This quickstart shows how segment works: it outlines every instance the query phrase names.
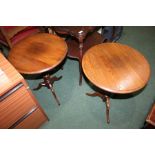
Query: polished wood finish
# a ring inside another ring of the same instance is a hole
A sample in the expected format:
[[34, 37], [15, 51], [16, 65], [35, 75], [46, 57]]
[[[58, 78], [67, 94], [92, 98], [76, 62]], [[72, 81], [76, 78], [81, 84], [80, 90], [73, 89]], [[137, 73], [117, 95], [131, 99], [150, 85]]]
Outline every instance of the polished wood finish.
[[8, 63], [8, 62], [0, 52], [0, 96], [9, 90], [17, 85], [23, 78], [17, 71], [18, 70], [15, 70], [13, 66]]
[[10, 96], [23, 86], [25, 85], [23, 83], [19, 83], [19, 84], [11, 89], [7, 92], [2, 95], [1, 94], [0, 101], [1, 102], [6, 99], [6, 98]]
[[20, 118], [32, 108], [36, 105], [35, 103], [29, 95], [28, 91], [24, 88], [26, 87], [22, 87], [10, 96], [8, 97], [0, 103], [0, 128], [8, 128], [15, 122]]
[[[12, 30], [7, 32], [7, 37], [10, 39], [15, 35], [26, 28], [28, 26], [15, 26]], [[0, 27], [0, 30], [4, 30], [5, 31], [3, 27]]]
[[60, 34], [68, 34], [73, 36], [77, 38], [78, 39], [80, 34], [83, 34], [81, 35], [85, 38], [86, 35], [90, 32], [94, 31], [97, 27], [98, 26], [52, 26], [52, 29], [56, 32]]
[[26, 38], [14, 46], [10, 52], [9, 53], [8, 59], [19, 72], [25, 74], [36, 74], [45, 72], [51, 70], [60, 64], [64, 59], [67, 53], [67, 46], [64, 40], [61, 38], [57, 36], [50, 34], [44, 33], [40, 33], [27, 38]]
[[151, 109], [151, 110], [148, 115], [146, 121], [148, 123], [155, 127], [155, 103], [154, 103]]
[[58, 105], [60, 106], [60, 102], [54, 90], [53, 83], [54, 85], [54, 82], [59, 80], [63, 77], [62, 76], [58, 77], [54, 76], [52, 77], [48, 74], [44, 76], [43, 79], [44, 81], [40, 83], [39, 84], [36, 88], [32, 89], [34, 90], [38, 90], [43, 87], [46, 87], [51, 90], [52, 93]]
[[[97, 32], [92, 32], [94, 33], [90, 33], [85, 39], [83, 43], [83, 54], [82, 52], [83, 56], [85, 52], [91, 47], [95, 45], [99, 44], [103, 42], [102, 36]], [[66, 55], [70, 58], [78, 59], [78, 61], [80, 57], [79, 48], [79, 44], [75, 38], [68, 38], [70, 39], [66, 40], [66, 42], [68, 46], [68, 55]]]
[[43, 114], [39, 109], [36, 109], [33, 113], [26, 118], [19, 124], [14, 128], [17, 129], [29, 129], [29, 126], [31, 126], [31, 129], [35, 129], [40, 127], [46, 120], [46, 119]]
[[98, 33], [94, 31], [97, 30], [98, 27], [96, 26], [58, 26], [54, 26], [53, 28], [55, 32], [57, 32], [59, 34], [64, 34], [73, 36], [66, 40], [68, 46], [69, 52], [68, 50], [68, 55], [69, 57], [77, 59], [79, 62], [79, 70], [80, 74], [79, 81], [79, 85], [82, 85], [82, 65], [81, 67], [82, 59], [83, 55], [86, 50], [94, 45], [104, 42], [102, 36]]
[[[39, 110], [44, 119], [44, 123], [48, 119], [46, 115], [41, 107], [29, 89], [28, 85], [27, 84], [23, 78], [15, 69], [4, 57], [1, 53], [0, 56], [0, 68], [1, 72], [0, 77], [0, 87], [1, 85], [0, 94], [0, 128], [9, 128], [16, 127], [18, 124], [19, 120], [22, 120], [23, 116], [24, 116], [35, 107]], [[30, 124], [28, 120], [26, 125], [25, 123], [24, 123], [28, 128], [32, 128], [31, 123]], [[43, 122], [42, 120], [37, 119], [39, 125], [40, 122], [40, 126], [41, 125]], [[33, 118], [34, 120], [36, 119], [34, 118]], [[40, 127], [39, 126], [35, 126], [38, 127]], [[3, 80], [6, 79], [8, 80]]]
[[83, 65], [83, 70], [86, 76], [93, 84], [102, 89], [112, 93], [118, 93], [122, 94], [127, 93], [131, 93], [140, 89], [144, 87], [148, 81], [150, 76], [150, 67], [145, 57], [136, 50], [126, 45], [124, 45], [117, 43], [102, 43], [104, 44], [97, 45], [89, 49], [86, 53], [83, 58], [82, 67]]
[[[35, 74], [44, 73], [46, 74], [46, 72], [51, 70], [58, 66], [65, 58], [67, 54], [67, 50], [68, 50], [66, 42], [61, 38], [55, 35], [51, 34], [44, 33], [40, 33], [27, 38], [23, 40], [14, 46], [10, 52], [8, 58], [9, 60], [20, 73], [27, 74]], [[44, 86], [51, 90], [52, 93], [58, 105], [60, 105], [60, 101], [58, 99], [54, 90], [53, 85], [55, 81], [59, 80], [60, 79], [55, 76], [56, 77], [50, 77], [49, 75], [44, 75], [43, 79], [45, 80], [39, 84], [34, 90], [37, 90]]]
[[35, 34], [37, 33], [44, 32], [46, 31], [42, 28], [44, 27], [38, 26], [0, 26], [0, 42], [6, 46], [9, 46], [7, 47], [12, 48], [14, 45], [15, 44], [24, 38]]
[[87, 93], [85, 94], [89, 96], [96, 97], [97, 96], [101, 98], [104, 103], [105, 101], [106, 107], [106, 115], [108, 125], [110, 122], [109, 114], [110, 110], [110, 97], [99, 92], [94, 92], [96, 93]]
[[103, 39], [101, 35], [97, 32], [94, 32], [90, 34], [81, 40], [81, 43], [79, 40], [79, 44], [75, 38], [70, 38], [66, 41], [68, 46], [68, 57], [76, 59], [79, 61], [79, 70], [80, 74], [79, 81], [79, 85], [82, 85], [82, 65], [81, 67], [82, 62], [82, 58], [87, 49], [88, 49], [93, 46], [99, 44], [103, 42]]
[[[122, 94], [131, 93], [135, 92], [143, 88], [147, 83], [150, 77], [150, 67], [145, 57], [136, 50], [126, 45], [125, 45], [118, 43], [102, 43], [91, 48], [87, 51], [83, 57], [82, 63], [83, 71], [86, 76], [92, 83], [93, 84], [102, 90], [112, 93]], [[106, 111], [107, 123], [110, 123], [109, 115], [110, 103], [110, 97], [101, 93], [102, 92], [96, 92], [98, 93], [93, 93], [91, 94], [87, 93], [87, 95], [92, 96], [98, 96], [102, 98], [102, 99], [106, 104]]]

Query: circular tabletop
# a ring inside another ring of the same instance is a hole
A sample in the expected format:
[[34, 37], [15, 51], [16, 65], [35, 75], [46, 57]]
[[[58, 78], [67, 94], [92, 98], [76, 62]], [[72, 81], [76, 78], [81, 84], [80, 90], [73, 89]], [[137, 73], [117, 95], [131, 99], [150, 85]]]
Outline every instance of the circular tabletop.
[[144, 87], [147, 83], [149, 79], [150, 75], [150, 67], [145, 57], [136, 50], [126, 45], [125, 45], [118, 43], [103, 43], [98, 45], [91, 47], [93, 48], [88, 49], [83, 57], [82, 63], [83, 71], [88, 79], [96, 86], [106, 91], [113, 93], [117, 93], [121, 94], [130, 93], [137, 91]]
[[38, 33], [38, 34], [28, 37], [19, 42], [15, 45], [13, 47], [9, 53], [8, 59], [12, 64], [20, 73], [27, 74], [36, 74], [45, 72], [50, 70], [54, 68], [60, 64], [64, 59], [66, 57], [67, 51], [67, 45], [65, 41], [61, 38], [55, 35], [50, 34], [46, 33]]

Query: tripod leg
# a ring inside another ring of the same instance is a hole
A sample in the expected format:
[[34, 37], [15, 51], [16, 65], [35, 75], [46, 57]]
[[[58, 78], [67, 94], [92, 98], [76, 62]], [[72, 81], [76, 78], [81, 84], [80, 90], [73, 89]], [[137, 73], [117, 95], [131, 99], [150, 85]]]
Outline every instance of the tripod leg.
[[94, 97], [98, 96], [99, 97], [103, 100], [104, 103], [105, 101], [106, 107], [106, 117], [108, 125], [110, 122], [109, 112], [110, 110], [110, 97], [106, 95], [102, 94], [98, 92], [93, 92], [95, 93], [86, 93], [86, 95]]
[[52, 85], [50, 85], [50, 89], [58, 105], [59, 107], [60, 105], [60, 103], [56, 94], [54, 90]]
[[100, 97], [103, 101], [105, 97], [104, 96], [104, 95], [98, 92], [93, 92], [95, 93], [86, 93], [86, 95], [94, 97], [98, 96], [99, 97]]
[[107, 122], [109, 125], [110, 121], [109, 115], [110, 107], [110, 98], [107, 96], [105, 96], [106, 100], [105, 102], [106, 104], [106, 114]]
[[62, 77], [63, 76], [58, 77], [54, 76], [55, 77], [50, 77], [50, 83], [52, 84], [56, 81], [60, 80]]
[[34, 90], [38, 90], [43, 86], [45, 86], [45, 84], [46, 83], [43, 82], [39, 83], [38, 87], [32, 89]]
[[54, 82], [59, 80], [63, 77], [62, 76], [58, 77], [54, 76], [52, 77], [49, 75], [45, 75], [44, 78], [44, 83], [47, 88], [50, 89], [58, 105], [60, 106], [60, 101], [59, 103], [58, 97], [57, 97], [53, 87]]

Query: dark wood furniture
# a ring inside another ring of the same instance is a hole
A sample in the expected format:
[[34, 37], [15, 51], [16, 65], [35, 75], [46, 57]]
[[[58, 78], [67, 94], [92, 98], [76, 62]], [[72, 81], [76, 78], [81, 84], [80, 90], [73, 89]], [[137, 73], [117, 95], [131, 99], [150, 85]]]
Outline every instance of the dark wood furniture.
[[151, 110], [148, 115], [146, 121], [148, 123], [154, 126], [155, 128], [155, 103], [154, 103], [152, 108], [151, 109]]
[[55, 77], [57, 76], [51, 77], [48, 73], [47, 75], [47, 71], [50, 71], [57, 67], [65, 58], [67, 53], [67, 46], [64, 40], [58, 36], [46, 33], [40, 33], [29, 37], [28, 37], [21, 41], [17, 44], [13, 46], [13, 47], [9, 53], [8, 59], [19, 72], [23, 74], [27, 74], [29, 75], [45, 73], [46, 74], [42, 77], [44, 81], [39, 84], [37, 88], [33, 90], [37, 90], [44, 86], [50, 89], [58, 104], [59, 106], [60, 104], [53, 87], [54, 82], [59, 80], [62, 76], [60, 77]]
[[[83, 57], [82, 63], [83, 71], [86, 76], [92, 84], [104, 91], [107, 92], [119, 94], [123, 94], [132, 93], [137, 91], [143, 88], [147, 83], [149, 79], [150, 75], [150, 67], [147, 61], [142, 54], [141, 54], [136, 50], [126, 45], [124, 45], [117, 43], [102, 43], [91, 48], [87, 51]], [[100, 92], [98, 92], [91, 94], [87, 93], [87, 95], [92, 96], [97, 96], [101, 97], [103, 101], [105, 101], [106, 105], [106, 109], [107, 121], [108, 124], [110, 121], [109, 117], [110, 101], [110, 97]]]
[[0, 26], [0, 43], [10, 48], [11, 48], [17, 43], [21, 40], [27, 37], [35, 34], [41, 32], [43, 32], [43, 28], [38, 26]]
[[29, 128], [39, 128], [44, 122], [48, 120], [48, 118], [30, 90], [29, 87], [24, 79], [10, 63], [4, 57], [0, 52], [0, 128], [2, 129], [11, 128], [18, 128], [22, 129]]
[[52, 26], [53, 29], [56, 33], [61, 34], [69, 35], [71, 37], [67, 37], [66, 42], [68, 46], [68, 57], [76, 59], [79, 61], [79, 73], [80, 71], [79, 85], [83, 84], [82, 83], [82, 68], [81, 66], [83, 54], [84, 54], [86, 50], [93, 46], [103, 42], [103, 38], [97, 31], [98, 27], [96, 26]]
[[154, 103], [150, 111], [147, 116], [146, 121], [143, 128], [146, 129], [155, 129], [155, 103]]

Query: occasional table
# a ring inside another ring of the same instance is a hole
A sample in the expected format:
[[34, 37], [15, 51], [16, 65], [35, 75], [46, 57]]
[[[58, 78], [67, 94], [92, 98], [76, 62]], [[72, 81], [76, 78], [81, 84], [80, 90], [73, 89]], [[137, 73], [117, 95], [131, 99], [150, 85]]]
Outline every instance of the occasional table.
[[66, 39], [66, 42], [68, 46], [68, 54], [67, 56], [71, 58], [76, 59], [79, 61], [79, 70], [80, 74], [79, 81], [79, 85], [83, 84], [82, 83], [82, 68], [81, 66], [83, 54], [84, 54], [86, 50], [87, 50], [91, 47], [98, 44], [103, 42], [103, 38], [102, 35], [97, 32], [97, 31], [99, 27], [95, 26], [54, 26], [52, 27], [55, 32], [59, 34], [62, 34], [71, 36]]
[[63, 39], [55, 35], [50, 34], [46, 33], [41, 33], [37, 34], [22, 40], [13, 47], [9, 53], [8, 59], [12, 64], [20, 73], [25, 74], [31, 75], [36, 74], [45, 74], [43, 77], [43, 82], [40, 83], [37, 88], [33, 89], [36, 90], [40, 89], [43, 86], [48, 88], [49, 89], [50, 89], [58, 104], [59, 106], [60, 104], [53, 87], [54, 82], [59, 80], [63, 77], [62, 76], [58, 77], [55, 76], [51, 77], [47, 72], [52, 70], [56, 67], [65, 59], [67, 52], [67, 45]]
[[[126, 94], [135, 92], [143, 88], [147, 83], [149, 79], [150, 75], [150, 68], [149, 64], [143, 55], [139, 52], [133, 48], [119, 43], [102, 43], [91, 48], [87, 51], [83, 57], [82, 63], [83, 71], [86, 76], [90, 82], [96, 86], [98, 88], [106, 92], [120, 94]], [[106, 104], [106, 109], [107, 123], [111, 122], [110, 121], [109, 117], [110, 103], [110, 96], [100, 92], [96, 92], [91, 94], [87, 92], [87, 95], [92, 96], [98, 96], [102, 98], [102, 99]]]

